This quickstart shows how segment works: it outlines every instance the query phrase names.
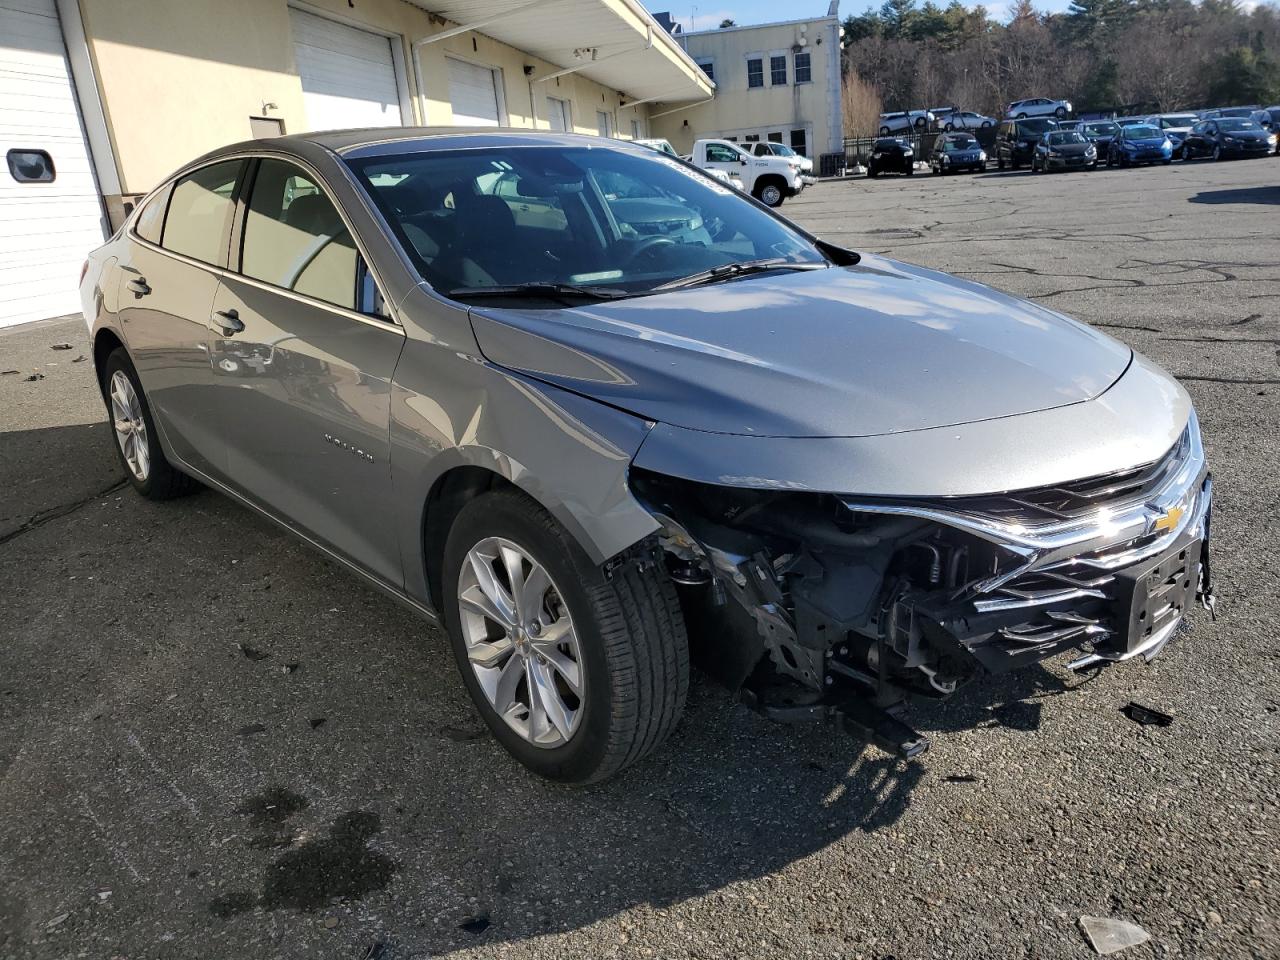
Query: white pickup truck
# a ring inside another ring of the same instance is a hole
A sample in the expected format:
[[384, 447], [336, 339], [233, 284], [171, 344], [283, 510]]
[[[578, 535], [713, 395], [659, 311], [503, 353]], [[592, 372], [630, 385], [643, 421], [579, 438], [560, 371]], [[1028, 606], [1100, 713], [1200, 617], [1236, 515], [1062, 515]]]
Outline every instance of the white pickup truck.
[[741, 178], [744, 190], [771, 208], [780, 206], [786, 198], [798, 195], [805, 185], [796, 158], [773, 156], [754, 157], [739, 145], [727, 140], [703, 139], [695, 142], [690, 159], [694, 165], [709, 171], [718, 170]]

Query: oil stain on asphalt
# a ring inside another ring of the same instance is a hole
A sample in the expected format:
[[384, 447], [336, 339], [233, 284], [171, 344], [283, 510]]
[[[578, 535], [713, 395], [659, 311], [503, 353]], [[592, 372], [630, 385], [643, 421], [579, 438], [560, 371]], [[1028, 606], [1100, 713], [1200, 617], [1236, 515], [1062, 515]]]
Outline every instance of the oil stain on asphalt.
[[[367, 846], [368, 841], [382, 829], [378, 814], [359, 810], [347, 812], [336, 819], [325, 838], [310, 840], [280, 856], [266, 869], [260, 896], [247, 891], [235, 891], [215, 899], [208, 906], [214, 916], [227, 917], [261, 907], [268, 911], [286, 908], [308, 911], [328, 906], [335, 898], [353, 900], [386, 887], [397, 868], [396, 862]], [[250, 840], [250, 846], [260, 849], [288, 845], [293, 839], [281, 837], [279, 831], [283, 823], [308, 805], [306, 798], [280, 787], [273, 787], [245, 801], [236, 811], [250, 817], [251, 825], [267, 832], [258, 841]]]

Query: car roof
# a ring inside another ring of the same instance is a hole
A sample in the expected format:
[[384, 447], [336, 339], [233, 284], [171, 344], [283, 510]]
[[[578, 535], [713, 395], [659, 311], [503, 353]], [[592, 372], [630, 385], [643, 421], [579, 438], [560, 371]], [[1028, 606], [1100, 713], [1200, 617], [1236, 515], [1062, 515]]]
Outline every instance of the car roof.
[[[255, 149], [292, 151], [306, 144], [314, 144], [350, 159], [423, 151], [503, 146], [570, 146], [599, 145], [602, 138], [579, 134], [506, 128], [444, 127], [382, 127], [310, 132], [266, 139], [245, 141], [220, 148], [207, 156]], [[622, 147], [630, 141], [608, 140], [611, 146]]]

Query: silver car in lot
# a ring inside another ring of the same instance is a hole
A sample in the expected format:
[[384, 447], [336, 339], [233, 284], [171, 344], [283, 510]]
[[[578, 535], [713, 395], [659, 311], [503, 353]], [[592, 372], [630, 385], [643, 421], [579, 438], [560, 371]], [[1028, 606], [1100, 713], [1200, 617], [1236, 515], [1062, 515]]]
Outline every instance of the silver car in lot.
[[1210, 599], [1208, 552], [1211, 483], [1192, 402], [1176, 381], [1124, 345], [1058, 313], [965, 280], [826, 243], [688, 165], [644, 147], [564, 134], [506, 131], [382, 129], [296, 136], [223, 147], [171, 175], [87, 261], [80, 288], [97, 372], [124, 468], [139, 495], [162, 500], [208, 485], [259, 511], [446, 631], [464, 683], [497, 741], [534, 772], [571, 783], [601, 780], [648, 754], [674, 729], [686, 699], [691, 656], [754, 707], [777, 719], [824, 719], [908, 757], [927, 745], [898, 715], [908, 697], [945, 697], [982, 671], [1006, 671], [1074, 650], [1079, 665], [1155, 656], [1197, 597]]
[[1037, 117], [1054, 117], [1062, 119], [1072, 112], [1072, 104], [1066, 100], [1058, 100], [1046, 98], [1031, 98], [1011, 102], [1008, 106], [1006, 112], [1006, 118], [1021, 119]]

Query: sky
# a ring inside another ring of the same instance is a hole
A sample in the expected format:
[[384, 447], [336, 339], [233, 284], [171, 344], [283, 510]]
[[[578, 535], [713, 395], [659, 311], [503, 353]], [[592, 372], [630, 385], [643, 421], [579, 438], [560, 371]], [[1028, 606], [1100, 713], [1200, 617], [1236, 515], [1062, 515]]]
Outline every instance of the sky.
[[[668, 11], [687, 31], [692, 20], [698, 29], [716, 28], [723, 19], [732, 19], [739, 25], [759, 24], [775, 20], [797, 19], [825, 15], [830, 0], [808, 0], [780, 9], [777, 0], [705, 0], [700, 4], [691, 4], [685, 0], [666, 2], [662, 0], [643, 0], [651, 12]], [[870, 6], [879, 8], [881, 0], [841, 0], [840, 9], [841, 20], [850, 14], [860, 15]], [[1035, 8], [1047, 12], [1063, 12], [1070, 6], [1070, 0], [1034, 0]], [[992, 14], [1003, 19], [1009, 5], [1008, 0], [992, 0], [986, 5]], [[949, 0], [934, 0], [940, 6], [945, 6]], [[966, 6], [977, 6], [977, 0], [971, 0]]]

